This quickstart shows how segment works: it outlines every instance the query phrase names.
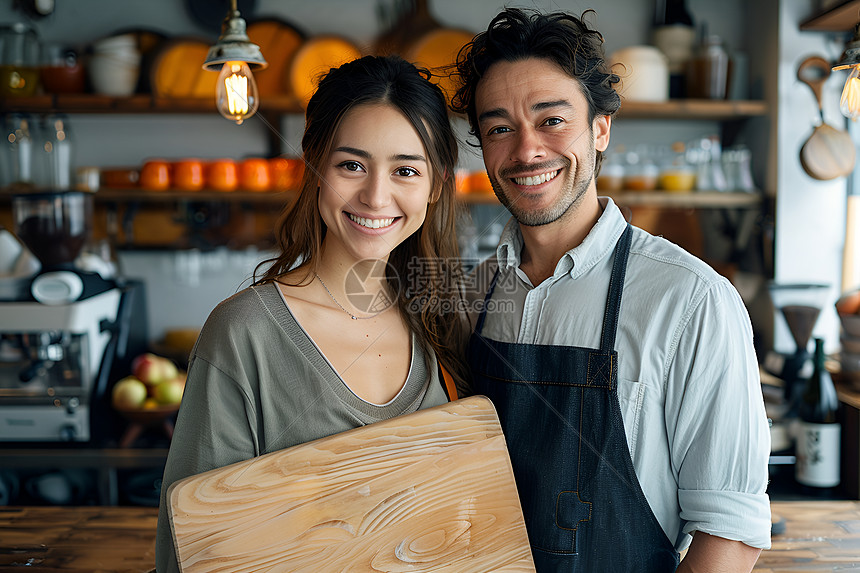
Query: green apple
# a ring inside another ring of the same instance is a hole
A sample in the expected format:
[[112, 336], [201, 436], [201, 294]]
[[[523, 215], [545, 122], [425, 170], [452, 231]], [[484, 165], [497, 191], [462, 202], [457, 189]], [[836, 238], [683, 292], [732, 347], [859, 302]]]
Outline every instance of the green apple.
[[133, 376], [129, 376], [122, 379], [115, 384], [112, 391], [112, 403], [116, 409], [136, 409], [141, 407], [147, 398], [147, 388], [145, 384], [137, 378]]
[[164, 405], [172, 405], [179, 404], [181, 401], [184, 389], [184, 385], [181, 380], [175, 379], [159, 383], [154, 390], [154, 396], [158, 403]]

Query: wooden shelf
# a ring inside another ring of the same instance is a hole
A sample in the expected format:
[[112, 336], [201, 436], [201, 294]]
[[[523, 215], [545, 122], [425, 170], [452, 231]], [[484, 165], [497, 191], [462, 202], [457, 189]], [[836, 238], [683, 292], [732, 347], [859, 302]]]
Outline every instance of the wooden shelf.
[[694, 119], [725, 120], [740, 119], [758, 116], [766, 115], [768, 110], [766, 102], [754, 100], [719, 100], [685, 99], [683, 100], [672, 100], [665, 102], [647, 102], [623, 101], [618, 116], [619, 120], [630, 119], [670, 119], [687, 120]]
[[[126, 97], [114, 97], [95, 94], [58, 94], [29, 97], [0, 99], [0, 112], [43, 113], [53, 112], [74, 113], [144, 114], [165, 113], [184, 113], [217, 114], [213, 98], [166, 98], [143, 94]], [[265, 112], [302, 115], [303, 111], [297, 99], [287, 96], [270, 96], [261, 101], [260, 112]]]
[[199, 191], [152, 191], [138, 188], [122, 189], [109, 189], [105, 188], [97, 191], [94, 196], [96, 203], [125, 203], [134, 202], [157, 203], [184, 202], [184, 201], [199, 202], [220, 201], [241, 203], [274, 204], [282, 205], [294, 199], [296, 195], [294, 191], [266, 192], [237, 191], [225, 192], [203, 190]]
[[[95, 202], [99, 204], [123, 204], [136, 202], [150, 204], [164, 204], [186, 202], [223, 202], [281, 206], [293, 200], [297, 196], [295, 191], [267, 192], [235, 191], [231, 192], [205, 191], [151, 191], [143, 189], [110, 189], [102, 188], [94, 194]], [[598, 195], [611, 197], [617, 204], [633, 207], [640, 206], [671, 208], [756, 208], [762, 204], [763, 197], [762, 193], [742, 193], [709, 191], [681, 192], [623, 190], [615, 192], [598, 191]], [[495, 195], [487, 193], [457, 194], [458, 199], [468, 205], [501, 205]], [[0, 204], [9, 204], [11, 195], [0, 192]]]
[[[159, 113], [187, 113], [216, 114], [213, 100], [208, 98], [200, 99], [177, 99], [161, 98], [150, 95], [136, 95], [128, 97], [113, 97], [94, 94], [61, 94], [57, 95], [45, 95], [23, 98], [8, 98], [0, 100], [0, 112], [45, 113], [51, 112], [74, 113], [146, 114]], [[627, 119], [703, 119], [726, 120], [766, 115], [767, 107], [765, 101], [731, 100], [692, 100], [672, 100], [665, 102], [623, 102], [618, 118]], [[303, 110], [296, 99], [288, 96], [265, 97], [261, 102], [261, 111], [270, 113], [301, 114]]]
[[846, 32], [852, 30], [860, 21], [860, 0], [843, 0], [842, 2], [828, 9], [819, 11], [814, 14], [805, 20], [800, 25], [800, 30], [805, 31], [813, 31]]
[[618, 204], [633, 207], [644, 206], [670, 208], [756, 208], [762, 204], [762, 195], [758, 193], [744, 193], [709, 191], [681, 192], [652, 191], [648, 192], [636, 191], [604, 192], [598, 191], [598, 195], [608, 195]]

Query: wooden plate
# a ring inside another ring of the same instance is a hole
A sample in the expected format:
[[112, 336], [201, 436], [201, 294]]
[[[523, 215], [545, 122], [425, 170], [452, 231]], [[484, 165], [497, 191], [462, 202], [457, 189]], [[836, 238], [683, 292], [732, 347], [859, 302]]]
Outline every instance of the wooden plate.
[[455, 90], [455, 82], [450, 78], [451, 71], [447, 67], [455, 62], [457, 55], [462, 47], [472, 40], [474, 34], [463, 30], [447, 28], [437, 28], [426, 33], [407, 50], [405, 58], [418, 66], [426, 68], [434, 74], [432, 80], [440, 86], [446, 94], [449, 101]]
[[263, 19], [248, 24], [247, 31], [249, 39], [260, 47], [262, 53], [268, 64], [267, 68], [254, 72], [260, 98], [286, 93], [287, 89], [283, 80], [288, 64], [305, 39], [305, 35], [294, 26], [283, 20], [277, 19]]
[[150, 80], [153, 96], [169, 98], [209, 98], [214, 100], [218, 73], [201, 69], [210, 47], [206, 41], [190, 38], [171, 40], [163, 44], [153, 59]]
[[320, 78], [331, 69], [362, 56], [361, 50], [349, 40], [339, 36], [325, 35], [308, 39], [294, 55], [288, 67], [286, 83], [289, 93], [295, 96], [305, 108], [316, 87]]
[[172, 530], [181, 570], [186, 573], [210, 571], [444, 571], [460, 573], [495, 571], [519, 572], [534, 571], [527, 535], [503, 435], [493, 406], [485, 397], [472, 397], [338, 434], [190, 477], [172, 484], [167, 493]]

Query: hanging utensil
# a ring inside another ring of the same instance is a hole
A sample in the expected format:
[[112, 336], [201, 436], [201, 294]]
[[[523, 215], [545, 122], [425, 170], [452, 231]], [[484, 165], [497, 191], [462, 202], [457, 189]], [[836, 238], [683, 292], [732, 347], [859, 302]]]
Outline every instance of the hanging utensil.
[[802, 166], [809, 176], [819, 180], [828, 180], [847, 175], [853, 171], [855, 160], [855, 150], [854, 145], [848, 133], [828, 125], [824, 119], [822, 101], [822, 91], [823, 85], [831, 73], [831, 65], [822, 57], [812, 56], [803, 61], [798, 68], [798, 79], [811, 88], [818, 104], [821, 121], [801, 148], [800, 157]]

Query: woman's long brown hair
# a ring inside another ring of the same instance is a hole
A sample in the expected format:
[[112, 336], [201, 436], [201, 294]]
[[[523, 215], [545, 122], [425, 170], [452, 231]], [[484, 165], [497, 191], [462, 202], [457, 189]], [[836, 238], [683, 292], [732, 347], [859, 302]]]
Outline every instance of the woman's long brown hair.
[[[424, 225], [390, 252], [388, 283], [399, 311], [424, 348], [432, 348], [441, 364], [452, 374], [461, 393], [467, 389], [468, 369], [464, 360], [469, 325], [463, 320], [465, 308], [460, 288], [459, 253], [456, 237], [456, 226], [460, 210], [455, 198], [454, 170], [458, 153], [457, 141], [448, 118], [445, 96], [440, 88], [429, 81], [430, 74], [399, 58], [366, 56], [331, 70], [322, 79], [307, 108], [305, 132], [302, 141], [305, 169], [298, 198], [281, 216], [276, 227], [276, 242], [280, 254], [261, 263], [255, 271], [255, 284], [283, 281], [282, 275], [293, 269], [306, 269], [296, 285], [308, 285], [317, 269], [326, 227], [319, 212], [318, 199], [321, 172], [330, 155], [332, 142], [343, 119], [349, 111], [362, 104], [384, 104], [393, 106], [405, 115], [419, 135], [432, 167], [432, 193]], [[258, 280], [257, 272], [267, 267]]]

